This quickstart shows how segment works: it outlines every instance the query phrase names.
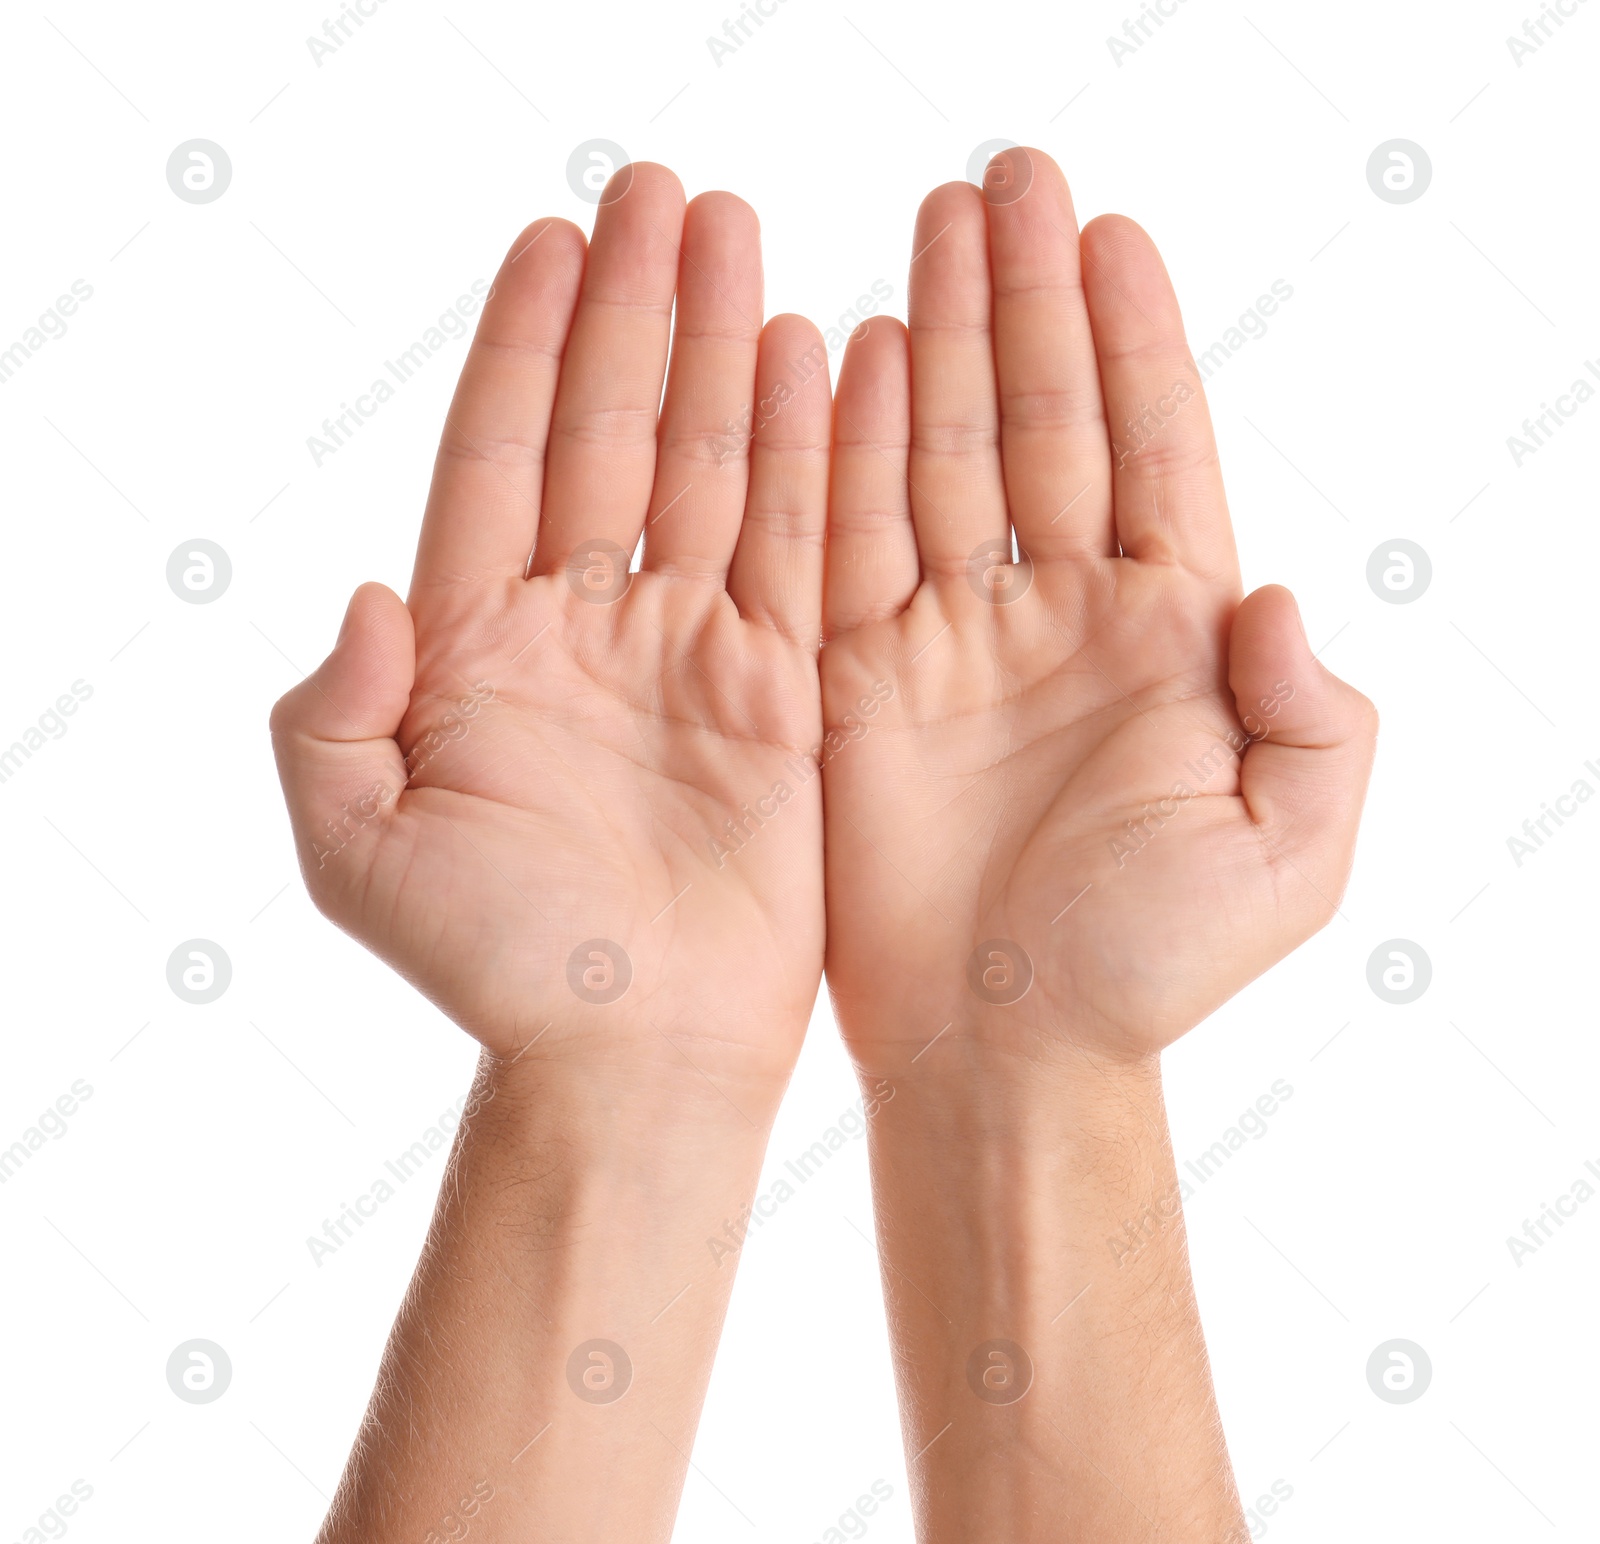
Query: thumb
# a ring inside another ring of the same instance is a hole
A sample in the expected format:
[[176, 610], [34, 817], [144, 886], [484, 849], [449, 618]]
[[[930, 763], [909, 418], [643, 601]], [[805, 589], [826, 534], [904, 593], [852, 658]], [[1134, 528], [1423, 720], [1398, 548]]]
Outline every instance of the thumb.
[[1304, 862], [1305, 876], [1329, 898], [1341, 893], [1348, 871], [1376, 744], [1378, 714], [1369, 699], [1326, 669], [1312, 654], [1293, 595], [1276, 585], [1260, 588], [1245, 598], [1235, 616], [1230, 641], [1229, 682], [1242, 723], [1254, 742], [1244, 753], [1240, 788], [1253, 821], [1273, 846]]
[[407, 779], [403, 756], [394, 738], [408, 706], [415, 673], [415, 633], [410, 613], [397, 595], [381, 583], [368, 583], [355, 590], [334, 648], [323, 664], [279, 700], [270, 716], [274, 749], [304, 878], [319, 908], [346, 887], [339, 879], [361, 874], [374, 844], [369, 840], [390, 818]]

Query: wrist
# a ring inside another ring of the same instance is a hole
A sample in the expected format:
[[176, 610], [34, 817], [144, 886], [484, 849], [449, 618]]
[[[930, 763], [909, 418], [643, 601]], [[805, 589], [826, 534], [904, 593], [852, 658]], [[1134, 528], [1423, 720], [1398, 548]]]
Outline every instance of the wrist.
[[612, 1154], [635, 1154], [641, 1147], [666, 1155], [679, 1150], [702, 1152], [707, 1145], [766, 1141], [795, 1060], [787, 1045], [707, 1043], [642, 1017], [608, 1025], [603, 1036], [586, 1027], [554, 1022], [511, 1055], [485, 1047], [480, 1056], [469, 1107], [488, 1110], [509, 1140], [559, 1142], [575, 1154], [600, 1160]]
[[1020, 1540], [1055, 1536], [1044, 1520], [1071, 1516], [1073, 1536], [1116, 1539], [1145, 1536], [1124, 1511], [1128, 1494], [1148, 1495], [1182, 1538], [1232, 1539], [1239, 1514], [1225, 1455], [1218, 1444], [1204, 1345], [1195, 1316], [1181, 1211], [1156, 1058], [1110, 1059], [1085, 1052], [1037, 1059], [962, 1050], [936, 1073], [922, 1073], [925, 1055], [880, 1106], [871, 1131], [874, 1198], [890, 1327], [902, 1354], [896, 1363], [913, 1484], [921, 1494], [930, 1544], [996, 1534]]
[[1044, 1065], [981, 1057], [952, 1057], [950, 1069], [898, 1079], [891, 1099], [880, 1099], [870, 1133], [874, 1194], [891, 1298], [929, 1343], [947, 1340], [955, 1359], [943, 1373], [960, 1388], [963, 1348], [996, 1336], [1039, 1350], [1060, 1339], [1064, 1306], [1094, 1282], [1100, 1295], [1119, 1293], [1128, 1283], [1184, 1270], [1182, 1209], [1174, 1172], [1158, 1066], [1154, 1058], [1132, 1066], [1081, 1056]]
[[915, 1021], [899, 1015], [875, 1020], [839, 1009], [842, 1034], [863, 1088], [881, 1079], [913, 1093], [925, 1121], [966, 1124], [977, 1135], [988, 1129], [997, 1138], [1023, 1135], [1011, 1122], [1050, 1123], [1065, 1109], [1083, 1116], [1125, 1110], [1130, 1103], [1160, 1103], [1160, 1054], [1151, 1051], [1106, 1049], [1087, 1027], [1064, 1022], [1044, 1024], [1004, 1007], [978, 1008], [958, 1002]]
[[[485, 1052], [467, 1101], [421, 1264], [397, 1324], [367, 1430], [323, 1540], [399, 1544], [425, 1536], [463, 1495], [458, 1476], [488, 1484], [499, 1516], [537, 1516], [552, 1536], [666, 1539], [734, 1271], [719, 1266], [706, 1244], [746, 1205], [757, 1181], [766, 1134], [765, 1112], [751, 1107], [748, 1121], [712, 1089], [692, 1103], [684, 1082], [662, 1072], [640, 1077], [636, 1041], [614, 1040], [608, 1057], [526, 1054], [514, 1062]], [[595, 1490], [572, 1479], [589, 1473], [626, 1473], [629, 1484]]]
[[1205, 1017], [1190, 1011], [1194, 990], [1168, 991], [1157, 982], [1119, 986], [1093, 975], [1083, 979], [1034, 961], [1020, 945], [992, 939], [961, 960], [889, 985], [875, 977], [851, 981], [852, 990], [834, 989], [834, 1005], [844, 1039], [858, 1060], [874, 1063], [871, 1070], [885, 1075], [931, 1058], [921, 1053], [961, 1041], [975, 1062], [1011, 1059], [1027, 1064], [1070, 1064], [1091, 1052], [1106, 1064], [1135, 1066], [1151, 1060]]

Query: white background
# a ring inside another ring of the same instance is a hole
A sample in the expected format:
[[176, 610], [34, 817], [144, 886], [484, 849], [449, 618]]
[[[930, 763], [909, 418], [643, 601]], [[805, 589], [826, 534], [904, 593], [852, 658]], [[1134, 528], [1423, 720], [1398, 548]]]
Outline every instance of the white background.
[[[84, 1541], [309, 1538], [334, 1487], [432, 1204], [440, 1162], [319, 1270], [304, 1241], [464, 1092], [471, 1043], [310, 907], [297, 877], [265, 733], [269, 703], [326, 653], [350, 589], [370, 577], [404, 589], [438, 424], [464, 348], [452, 343], [320, 469], [305, 441], [498, 259], [519, 227], [542, 212], [590, 220], [564, 175], [571, 149], [597, 136], [751, 200], [765, 222], [769, 311], [801, 310], [828, 326], [881, 278], [902, 307], [916, 202], [996, 137], [1045, 146], [1068, 169], [1082, 219], [1115, 208], [1143, 220], [1165, 251], [1198, 353], [1281, 279], [1294, 296], [1209, 382], [1247, 581], [1291, 584], [1326, 660], [1379, 702], [1384, 731], [1352, 888], [1332, 926], [1168, 1054], [1169, 1101], [1180, 1159], [1204, 1150], [1278, 1078], [1294, 1096], [1189, 1204], [1197, 1284], [1240, 1489], [1293, 1488], [1268, 1530], [1275, 1540], [1593, 1538], [1600, 1197], [1519, 1267], [1505, 1241], [1600, 1157], [1592, 972], [1599, 803], [1587, 805], [1519, 868], [1506, 840], [1600, 758], [1593, 689], [1596, 403], [1518, 468], [1505, 442], [1600, 354], [1592, 199], [1600, 3], [1578, 13], [1519, 68], [1505, 42], [1526, 16], [1522, 1], [1323, 6], [1190, 0], [1120, 67], [1107, 47], [1135, 0], [954, 10], [875, 0], [792, 0], [720, 67], [705, 43], [730, 12], [714, 3], [543, 7], [392, 0], [318, 68], [305, 44], [329, 12], [305, 5], [163, 4], [14, 9], [0, 26], [4, 223], [1, 349], [78, 279], [94, 297], [0, 389], [5, 534], [0, 747], [82, 679], [94, 695], [0, 790], [6, 950], [0, 1148], [81, 1077], [94, 1094], [0, 1192], [0, 1542], [12, 1544], [75, 1478], [94, 1488], [69, 1530]], [[912, 1537], [859, 1142], [749, 1240], [682, 1508], [680, 1539], [808, 1544], [878, 1478], [895, 1489], [868, 1535], [884, 1544]], [[811, 1143], [857, 1096], [823, 1003], [773, 1140], [770, 1169]], [[163, 1374], [172, 1347], [201, 1336], [228, 1349], [234, 1383], [214, 1405], [180, 1403]], [[165, 984], [168, 953], [194, 936], [223, 944], [235, 979], [212, 1006], [182, 1004]], [[214, 605], [183, 605], [164, 581], [169, 552], [203, 536], [231, 554], [233, 584]], [[200, 136], [227, 148], [234, 180], [215, 204], [180, 202], [163, 174], [172, 147]], [[1426, 1347], [1434, 1381], [1416, 1403], [1387, 1405], [1367, 1388], [1367, 1355], [1396, 1336]], [[1368, 955], [1392, 937], [1421, 944], [1435, 973], [1421, 1000], [1396, 1008], [1368, 989]], [[1368, 154], [1395, 136], [1425, 147], [1434, 177], [1421, 200], [1392, 206], [1367, 186]], [[1398, 536], [1429, 552], [1433, 583], [1413, 604], [1386, 604], [1365, 582], [1368, 554]]]

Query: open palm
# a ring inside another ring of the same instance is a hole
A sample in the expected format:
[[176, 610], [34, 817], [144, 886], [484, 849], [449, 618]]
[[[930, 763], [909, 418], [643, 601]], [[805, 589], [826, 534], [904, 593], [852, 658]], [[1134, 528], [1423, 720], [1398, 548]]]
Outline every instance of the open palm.
[[1171, 286], [1151, 241], [1132, 221], [1106, 216], [1079, 235], [1068, 189], [1053, 161], [1036, 150], [997, 157], [982, 193], [963, 183], [935, 190], [918, 217], [908, 330], [877, 320], [851, 342], [836, 400], [823, 675], [825, 722], [863, 725], [826, 768], [829, 979], [851, 1047], [876, 1072], [904, 1066], [937, 1038], [1037, 1056], [1074, 1048], [1141, 1057], [1168, 1044], [1329, 919], [1346, 879], [1376, 733], [1372, 706], [1314, 660], [1289, 593], [1271, 586], [1243, 599], [1211, 426]]
[[[639, 163], [621, 173], [602, 200], [592, 246], [567, 222], [542, 221], [522, 234], [497, 278], [444, 431], [408, 605], [377, 584], [359, 590], [330, 660], [278, 704], [273, 731], [303, 867], [316, 902], [496, 1053], [686, 1063], [716, 1081], [786, 1077], [816, 991], [823, 951], [820, 778], [804, 775], [821, 734], [817, 670], [829, 399], [818, 334], [800, 318], [777, 318], [763, 330], [759, 236], [749, 207], [727, 194], [705, 194], [687, 207], [671, 173]], [[642, 571], [627, 571], [643, 532]], [[666, 372], [675, 294], [678, 329]]]

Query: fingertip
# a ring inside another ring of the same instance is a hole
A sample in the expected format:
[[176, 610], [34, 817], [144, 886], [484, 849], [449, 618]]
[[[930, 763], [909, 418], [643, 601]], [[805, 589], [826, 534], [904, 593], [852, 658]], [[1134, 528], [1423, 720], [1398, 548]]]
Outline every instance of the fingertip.
[[1154, 240], [1140, 223], [1128, 216], [1117, 212], [1107, 212], [1096, 216], [1086, 223], [1082, 230], [1081, 239], [1084, 244], [1109, 248], [1136, 244], [1155, 249]]
[[1276, 583], [1268, 583], [1249, 593], [1240, 604], [1240, 611], [1260, 612], [1266, 617], [1291, 617], [1303, 633], [1303, 622], [1296, 598], [1287, 587]]
[[682, 262], [686, 204], [681, 182], [668, 168], [650, 163], [630, 163], [617, 171], [608, 184], [596, 212], [583, 279], [584, 295], [628, 300], [645, 299], [657, 304], [676, 287]]
[[814, 449], [826, 454], [831, 390], [828, 355], [821, 333], [805, 316], [785, 312], [768, 320], [760, 334], [757, 371], [758, 405], [754, 434], [762, 446], [786, 449]]
[[587, 244], [587, 238], [581, 229], [571, 221], [558, 216], [545, 216], [535, 220], [521, 230], [507, 250], [502, 265], [502, 272], [511, 270], [535, 247], [541, 248], [542, 257], [554, 251], [574, 251], [581, 254]]
[[782, 327], [785, 331], [793, 329], [802, 331], [821, 342], [821, 330], [807, 317], [800, 313], [785, 312], [775, 314], [769, 318], [766, 324], [767, 329]]
[[1377, 737], [1378, 712], [1371, 700], [1328, 668], [1313, 650], [1294, 594], [1282, 585], [1268, 584], [1252, 592], [1241, 603], [1234, 620], [1230, 654], [1229, 683], [1241, 705], [1252, 704], [1263, 694], [1286, 704], [1298, 696], [1301, 700], [1285, 719], [1298, 729], [1314, 730], [1313, 738], [1324, 735], [1340, 740]]
[[651, 161], [633, 161], [626, 164], [632, 167], [637, 177], [644, 185], [667, 192], [675, 192], [681, 199], [684, 195], [681, 182], [676, 173], [664, 164]]
[[1012, 146], [998, 152], [989, 159], [984, 171], [981, 191], [984, 202], [990, 209], [1005, 208], [1020, 202], [1043, 180], [1062, 194], [1066, 193], [1066, 179], [1059, 166], [1048, 153], [1032, 147]]
[[768, 319], [760, 333], [762, 361], [777, 361], [797, 385], [808, 386], [820, 376], [825, 394], [830, 392], [827, 348], [820, 330], [808, 318], [796, 313], [780, 313]]
[[997, 154], [990, 162], [1005, 157], [1019, 158], [1026, 157], [1035, 169], [1049, 171], [1065, 179], [1065, 175], [1056, 159], [1048, 152], [1037, 146], [1031, 145], [1024, 145], [1010, 148]]
[[756, 211], [752, 205], [738, 195], [726, 190], [707, 190], [697, 195], [686, 204], [686, 220], [691, 218], [708, 222], [759, 238], [760, 222]]
[[554, 318], [559, 318], [559, 335], [546, 346], [558, 346], [563, 339], [584, 271], [588, 243], [585, 235], [573, 222], [558, 217], [544, 217], [526, 226], [509, 247], [491, 286], [482, 298], [478, 335], [492, 340], [521, 342], [529, 338], [544, 338]]
[[[359, 723], [365, 732], [393, 732], [408, 705], [415, 674], [415, 630], [410, 611], [397, 593], [385, 584], [371, 580], [360, 585], [351, 596], [335, 646], [316, 674], [325, 691], [330, 681], [336, 688], [334, 696], [360, 705], [360, 710], [346, 719], [349, 724]], [[372, 724], [389, 726], [385, 731], [373, 731]], [[345, 738], [341, 732], [328, 737]]]
[[353, 610], [358, 607], [365, 609], [385, 606], [391, 603], [403, 606], [403, 601], [393, 589], [380, 581], [363, 581], [353, 593], [347, 610]]
[[913, 258], [913, 263], [932, 241], [939, 239], [945, 227], [952, 221], [981, 222], [983, 218], [983, 193], [964, 179], [938, 185], [926, 195], [919, 206], [915, 226], [917, 246]]
[[757, 393], [748, 490], [736, 546], [727, 575], [727, 591], [743, 619], [762, 623], [814, 654], [820, 632], [829, 458], [829, 390], [827, 353], [820, 333], [808, 319], [788, 312], [770, 319], [762, 330], [756, 372]]
[[684, 294], [703, 290], [700, 308], [733, 313], [726, 321], [736, 320], [742, 331], [754, 334], [761, 311], [762, 266], [760, 225], [755, 211], [745, 200], [730, 192], [712, 191], [697, 195], [684, 209], [682, 247], [679, 268], [680, 305]]
[[906, 324], [897, 317], [889, 315], [878, 315], [863, 320], [853, 330], [847, 340], [845, 358], [850, 358], [852, 351], [862, 357], [880, 357], [893, 358], [895, 353], [909, 350], [909, 332]]
[[920, 565], [910, 505], [907, 473], [910, 433], [910, 357], [908, 328], [895, 317], [877, 315], [857, 328], [847, 345], [835, 393], [824, 598], [825, 636], [832, 638], [871, 621], [898, 615], [911, 600], [919, 582]]
[[[1105, 281], [1107, 276], [1154, 272], [1170, 289], [1170, 280], [1156, 244], [1147, 231], [1132, 218], [1118, 213], [1106, 213], [1094, 217], [1083, 227], [1080, 238], [1080, 259], [1084, 273], [1086, 291], [1093, 290], [1104, 314], [1106, 304], [1119, 298], [1113, 288], [1110, 296], [1102, 293], [1110, 288]], [[1125, 284], [1120, 277], [1114, 283]]]
[[1233, 621], [1230, 653], [1236, 670], [1253, 673], [1262, 662], [1304, 662], [1311, 654], [1299, 608], [1292, 592], [1282, 585], [1268, 584], [1255, 589], [1240, 602]]
[[889, 440], [901, 445], [909, 431], [910, 363], [909, 329], [897, 318], [879, 315], [859, 324], [848, 341], [840, 367], [835, 396], [837, 418], [836, 443], [881, 443], [887, 431]]
[[339, 642], [343, 642], [348, 634], [355, 633], [369, 637], [401, 632], [412, 635], [410, 614], [403, 600], [393, 589], [379, 581], [366, 581], [357, 587], [350, 598], [339, 636]]
[[602, 210], [615, 205], [626, 199], [637, 199], [674, 205], [680, 210], [685, 206], [685, 194], [681, 181], [671, 169], [659, 163], [640, 161], [629, 162], [618, 168], [607, 182], [600, 200]]
[[1174, 286], [1158, 247], [1147, 231], [1133, 219], [1119, 214], [1104, 214], [1090, 221], [1081, 234], [1080, 247], [1085, 289], [1092, 315], [1101, 328], [1111, 327], [1113, 332], [1145, 337], [1172, 334], [1182, 341], [1182, 320]]

